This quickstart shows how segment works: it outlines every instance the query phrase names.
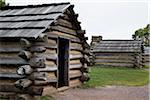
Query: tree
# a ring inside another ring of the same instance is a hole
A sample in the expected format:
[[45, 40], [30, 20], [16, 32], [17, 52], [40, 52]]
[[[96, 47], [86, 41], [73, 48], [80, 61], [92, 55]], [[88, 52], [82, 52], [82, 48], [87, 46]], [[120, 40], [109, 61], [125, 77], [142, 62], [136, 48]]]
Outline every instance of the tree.
[[0, 9], [3, 9], [1, 8], [6, 6], [5, 0], [0, 0]]
[[138, 40], [142, 40], [144, 43], [144, 45], [149, 46], [150, 46], [150, 24], [149, 24], [144, 28], [143, 28], [136, 30], [134, 34], [132, 36], [133, 39]]

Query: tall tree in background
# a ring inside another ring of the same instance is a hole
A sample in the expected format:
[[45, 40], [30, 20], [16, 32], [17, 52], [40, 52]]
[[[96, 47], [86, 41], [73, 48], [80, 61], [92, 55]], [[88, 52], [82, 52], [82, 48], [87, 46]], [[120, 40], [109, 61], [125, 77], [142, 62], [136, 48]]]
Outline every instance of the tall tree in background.
[[143, 41], [145, 46], [150, 46], [150, 24], [149, 24], [144, 28], [142, 28], [135, 31], [135, 34], [132, 35], [132, 38], [136, 40], [142, 40]]
[[6, 6], [5, 0], [0, 0], [0, 9], [3, 9], [1, 8]]

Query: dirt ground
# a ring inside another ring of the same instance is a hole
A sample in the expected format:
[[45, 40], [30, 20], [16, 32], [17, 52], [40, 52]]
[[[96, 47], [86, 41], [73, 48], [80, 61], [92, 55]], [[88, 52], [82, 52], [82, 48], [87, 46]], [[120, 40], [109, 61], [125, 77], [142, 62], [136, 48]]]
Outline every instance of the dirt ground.
[[94, 88], [88, 89], [82, 89], [78, 88], [72, 89], [62, 92], [59, 93], [55, 95], [53, 95], [54, 100], [150, 100], [149, 95], [150, 95], [149, 90], [150, 85], [148, 85], [146, 86], [129, 87], [123, 86], [111, 86], [96, 88], [92, 89]]

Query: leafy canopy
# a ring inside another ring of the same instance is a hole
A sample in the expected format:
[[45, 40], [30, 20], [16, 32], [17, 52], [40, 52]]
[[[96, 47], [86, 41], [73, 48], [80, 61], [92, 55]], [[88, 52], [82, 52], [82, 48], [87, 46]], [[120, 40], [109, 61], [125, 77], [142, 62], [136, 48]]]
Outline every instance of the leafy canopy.
[[149, 23], [146, 27], [142, 28], [139, 29], [135, 31], [135, 32], [132, 36], [133, 39], [138, 40], [142, 40], [146, 46], [150, 46], [150, 25]]
[[2, 9], [2, 7], [6, 6], [5, 0], [0, 0], [0, 9]]

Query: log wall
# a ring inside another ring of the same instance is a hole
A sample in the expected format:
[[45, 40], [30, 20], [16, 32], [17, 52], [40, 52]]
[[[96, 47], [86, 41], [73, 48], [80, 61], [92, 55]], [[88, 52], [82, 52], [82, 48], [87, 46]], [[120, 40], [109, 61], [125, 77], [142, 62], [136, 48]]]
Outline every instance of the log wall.
[[[80, 33], [83, 31], [82, 30], [78, 30], [76, 26], [74, 25], [72, 21], [67, 14], [63, 14], [66, 16], [60, 18], [51, 26], [49, 30], [44, 33], [43, 33], [35, 40], [31, 40], [20, 38], [20, 40], [16, 41], [11, 41], [7, 42], [5, 41], [1, 41], [0, 46], [0, 92], [3, 92], [3, 94], [8, 93], [22, 94], [39, 95], [44, 95], [48, 87], [54, 87], [49, 91], [57, 91], [58, 79], [58, 37], [64, 38], [69, 40], [69, 73], [69, 86], [67, 87], [74, 87], [79, 85], [83, 82], [87, 80], [88, 80], [88, 76], [86, 75], [87, 71], [87, 66], [86, 64], [88, 61], [85, 51], [86, 47], [84, 47], [85, 40], [84, 33]], [[77, 32], [80, 31], [79, 33]]]
[[114, 66], [129, 67], [134, 67], [139, 66], [140, 63], [142, 66], [142, 56], [139, 56], [142, 54], [128, 53], [94, 53], [95, 55], [95, 64], [97, 65], [110, 66]]

